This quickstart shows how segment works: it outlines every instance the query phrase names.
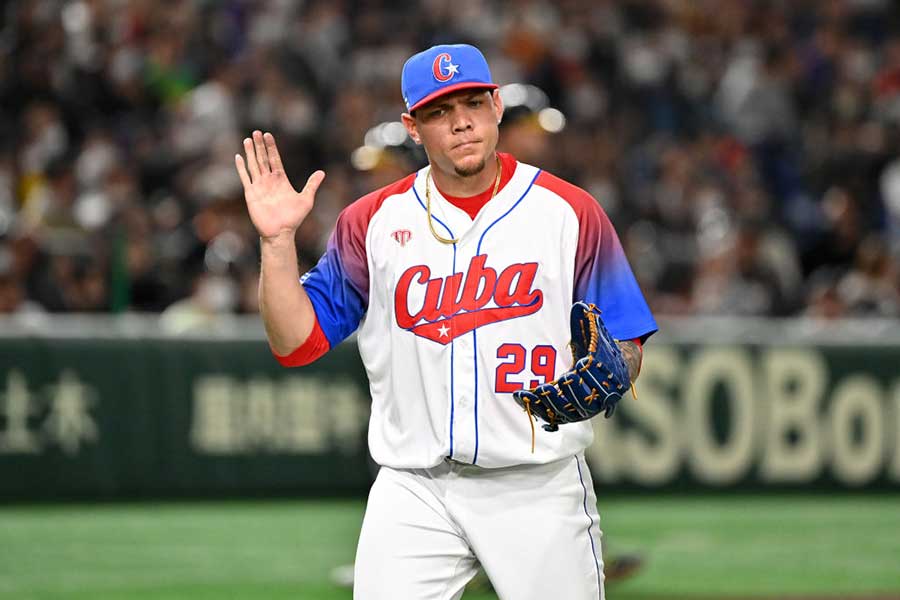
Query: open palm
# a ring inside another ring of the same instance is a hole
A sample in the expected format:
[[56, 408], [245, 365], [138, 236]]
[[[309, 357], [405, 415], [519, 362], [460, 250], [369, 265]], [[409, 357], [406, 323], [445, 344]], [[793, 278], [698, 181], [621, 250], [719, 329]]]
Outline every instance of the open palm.
[[316, 191], [326, 175], [323, 171], [316, 171], [309, 178], [302, 191], [297, 192], [290, 182], [284, 170], [274, 137], [270, 132], [264, 135], [259, 131], [254, 131], [251, 138], [244, 139], [244, 148], [246, 155], [246, 167], [243, 158], [239, 153], [235, 157], [236, 167], [243, 185], [247, 207], [252, 221], [260, 236], [264, 238], [273, 238], [281, 234], [293, 234], [313, 208]]

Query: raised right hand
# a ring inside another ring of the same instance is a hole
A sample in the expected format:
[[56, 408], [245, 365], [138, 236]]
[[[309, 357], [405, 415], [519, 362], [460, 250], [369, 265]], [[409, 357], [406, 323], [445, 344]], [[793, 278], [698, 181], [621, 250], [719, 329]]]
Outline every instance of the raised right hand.
[[314, 206], [315, 193], [326, 175], [322, 170], [315, 171], [309, 178], [302, 191], [297, 192], [287, 178], [273, 135], [269, 133], [263, 134], [259, 131], [254, 131], [251, 138], [244, 139], [244, 149], [247, 156], [247, 166], [239, 153], [235, 157], [236, 167], [244, 189], [246, 203], [250, 217], [260, 236], [264, 239], [272, 239], [285, 234], [292, 236]]

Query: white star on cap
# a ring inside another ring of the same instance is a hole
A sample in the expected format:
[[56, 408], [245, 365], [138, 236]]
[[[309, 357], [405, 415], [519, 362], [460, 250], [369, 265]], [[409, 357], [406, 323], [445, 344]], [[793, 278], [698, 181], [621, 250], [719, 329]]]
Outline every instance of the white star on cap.
[[442, 324], [440, 328], [439, 326], [438, 332], [439, 330], [440, 337], [448, 337], [448, 333], [449, 329], [445, 324]]
[[452, 62], [447, 64], [447, 71], [448, 75], [457, 74], [459, 74], [459, 65], [453, 64]]

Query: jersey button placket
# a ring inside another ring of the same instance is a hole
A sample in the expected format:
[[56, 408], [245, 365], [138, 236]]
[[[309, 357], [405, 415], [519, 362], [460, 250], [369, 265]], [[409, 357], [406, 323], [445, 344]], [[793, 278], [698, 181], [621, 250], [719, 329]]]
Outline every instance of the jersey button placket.
[[[475, 391], [474, 386], [475, 380], [473, 372], [474, 368], [474, 354], [473, 333], [469, 332], [454, 338], [454, 369], [455, 373], [454, 392], [455, 411], [454, 426], [454, 448], [453, 459], [462, 462], [471, 462], [474, 456], [476, 440], [475, 435], [474, 401]], [[474, 253], [474, 248], [471, 243], [460, 241], [457, 246], [457, 265], [463, 267], [469, 264]]]

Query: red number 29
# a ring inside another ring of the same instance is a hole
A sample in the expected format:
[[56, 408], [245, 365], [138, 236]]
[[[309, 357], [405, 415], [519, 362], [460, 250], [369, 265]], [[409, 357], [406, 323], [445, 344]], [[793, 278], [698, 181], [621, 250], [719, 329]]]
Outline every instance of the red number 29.
[[[525, 347], [519, 344], [506, 343], [501, 345], [497, 351], [497, 359], [512, 359], [507, 362], [502, 362], [497, 366], [495, 391], [499, 393], [511, 393], [524, 388], [524, 382], [508, 380], [509, 375], [517, 375], [524, 370], [528, 353]], [[542, 383], [548, 382], [553, 380], [555, 372], [556, 352], [554, 347], [546, 345], [539, 345], [534, 347], [530, 353], [530, 363], [531, 373], [541, 379], [528, 379], [528, 387], [532, 388]]]

